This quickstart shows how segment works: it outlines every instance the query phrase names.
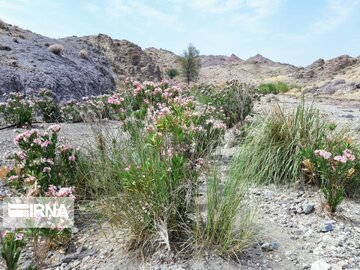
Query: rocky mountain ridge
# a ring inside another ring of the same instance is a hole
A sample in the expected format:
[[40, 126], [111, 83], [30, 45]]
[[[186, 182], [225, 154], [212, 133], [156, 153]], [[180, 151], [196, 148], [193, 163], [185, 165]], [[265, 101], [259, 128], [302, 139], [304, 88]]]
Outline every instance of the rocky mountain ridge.
[[[97, 95], [113, 90], [129, 76], [141, 81], [167, 78], [166, 71], [171, 68], [178, 68], [177, 55], [169, 50], [153, 48], [143, 49], [137, 45], [126, 40], [117, 40], [103, 34], [79, 37], [74, 36], [60, 39], [52, 39], [12, 25], [3, 23], [0, 27], [0, 95], [12, 91], [27, 93], [36, 92], [39, 88], [44, 87], [51, 89], [56, 93], [59, 100], [74, 98], [79, 98], [86, 95]], [[199, 83], [223, 84], [228, 80], [235, 79], [246, 82], [257, 83], [277, 81], [281, 80], [293, 85], [300, 85], [307, 93], [332, 95], [336, 93], [352, 95], [360, 89], [360, 57], [352, 57], [344, 55], [329, 60], [319, 59], [310, 65], [302, 67], [276, 62], [259, 54], [244, 60], [233, 54], [229, 56], [221, 55], [200, 55], [202, 67], [200, 71]], [[50, 51], [48, 47], [54, 44], [58, 44], [64, 47], [63, 53], [58, 55]], [[80, 57], [79, 51], [85, 51], [86, 57]], [[173, 80], [180, 83], [182, 79], [178, 76]]]
[[[126, 77], [130, 76], [140, 80], [160, 80], [162, 75], [159, 69], [148, 55], [137, 45], [125, 40], [115, 40], [106, 35], [100, 34], [95, 36], [77, 37], [71, 37], [60, 39], [52, 39], [5, 23], [0, 30], [0, 96], [11, 91], [30, 94], [43, 87], [53, 90], [56, 94], [59, 100], [62, 100], [106, 93], [115, 89], [118, 83], [122, 82]], [[62, 49], [58, 54], [51, 51], [51, 46], [55, 44]], [[82, 50], [84, 55], [79, 55]]]

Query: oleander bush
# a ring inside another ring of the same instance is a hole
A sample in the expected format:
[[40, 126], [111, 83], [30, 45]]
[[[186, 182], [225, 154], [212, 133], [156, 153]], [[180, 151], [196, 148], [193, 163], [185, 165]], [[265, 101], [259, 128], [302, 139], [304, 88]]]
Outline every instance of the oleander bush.
[[[35, 129], [29, 130], [16, 136], [14, 142], [19, 147], [19, 151], [13, 156], [14, 165], [12, 169], [6, 172], [5, 178], [8, 184], [12, 187], [16, 188], [19, 193], [26, 196], [39, 197], [68, 197], [74, 199], [75, 190], [73, 186], [77, 169], [77, 162], [79, 155], [78, 151], [70, 144], [58, 145], [58, 134], [61, 128], [59, 125], [51, 125], [47, 131], [41, 132]], [[61, 221], [56, 224], [52, 224], [51, 228], [31, 228], [22, 230], [21, 233], [4, 230], [2, 241], [3, 246], [2, 255], [8, 269], [17, 269], [17, 265], [23, 248], [28, 245], [33, 247], [34, 257], [32, 269], [42, 269], [49, 250], [60, 243], [65, 243], [69, 238], [71, 234], [71, 230], [63, 225]]]
[[31, 126], [33, 121], [34, 105], [33, 101], [29, 99], [26, 99], [24, 95], [19, 93], [13, 92], [5, 95], [5, 102], [0, 105], [0, 117], [2, 116], [6, 123], [16, 125], [16, 127]]
[[20, 258], [21, 252], [24, 248], [26, 244], [26, 241], [24, 233], [20, 230], [16, 230], [6, 230], [2, 232], [1, 237], [1, 245], [2, 243], [1, 255], [4, 261], [7, 268], [7, 269], [14, 270], [18, 269], [19, 260]]
[[[60, 130], [60, 125], [51, 125], [46, 132], [41, 132], [35, 129], [27, 131], [16, 136], [15, 143], [20, 149], [14, 156], [15, 167], [10, 173], [8, 179], [8, 183], [20, 191], [30, 196], [43, 196], [48, 192], [50, 187], [68, 187], [73, 185], [75, 176], [76, 166], [76, 161], [78, 157], [77, 151], [71, 144], [58, 145], [58, 133]], [[72, 191], [70, 187], [69, 192]]]
[[217, 110], [219, 117], [221, 117], [227, 125], [227, 127], [231, 127], [237, 124], [237, 123], [241, 123], [245, 120], [246, 116], [250, 114], [253, 106], [253, 100], [255, 97], [253, 88], [250, 84], [242, 83], [236, 80], [233, 80], [226, 83], [225, 87], [221, 88], [210, 85], [202, 85], [197, 89], [195, 90], [195, 94], [201, 103], [210, 105], [214, 106]]
[[61, 122], [61, 114], [60, 107], [55, 99], [55, 95], [51, 90], [45, 89], [44, 88], [39, 90], [39, 95], [35, 100], [36, 108], [37, 110], [41, 115], [43, 121], [48, 123], [52, 123]]
[[304, 151], [305, 159], [303, 163], [306, 171], [309, 173], [312, 178], [319, 178], [321, 190], [329, 208], [332, 213], [336, 211], [337, 207], [344, 199], [346, 195], [346, 190], [356, 178], [356, 164], [357, 162], [356, 157], [352, 151], [347, 148], [342, 151], [340, 149], [350, 145], [343, 145], [339, 150], [339, 146], [337, 145], [332, 153], [322, 149], [313, 151]]
[[66, 122], [74, 123], [83, 122], [83, 119], [80, 108], [80, 102], [74, 99], [72, 99], [62, 103], [60, 106], [61, 113], [62, 119]]

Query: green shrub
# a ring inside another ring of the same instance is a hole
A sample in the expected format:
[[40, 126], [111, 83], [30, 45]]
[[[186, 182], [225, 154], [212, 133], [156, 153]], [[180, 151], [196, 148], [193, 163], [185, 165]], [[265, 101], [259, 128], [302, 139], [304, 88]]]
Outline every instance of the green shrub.
[[[14, 142], [19, 147], [20, 151], [13, 156], [14, 166], [12, 169], [6, 172], [5, 178], [10, 186], [14, 187], [22, 194], [28, 197], [69, 197], [74, 199], [74, 188], [68, 185], [72, 184], [75, 177], [78, 154], [72, 145], [62, 145], [58, 146], [58, 133], [60, 130], [60, 125], [52, 125], [44, 132], [33, 129], [17, 135]], [[20, 257], [21, 249], [25, 246], [27, 241], [31, 242], [33, 247], [35, 266], [28, 267], [27, 269], [41, 269], [44, 267], [43, 263], [51, 247], [63, 242], [71, 236], [71, 230], [63, 227], [67, 224], [55, 219], [55, 220], [47, 220], [46, 225], [50, 228], [34, 228], [24, 229], [22, 234], [9, 233], [3, 241], [3, 246], [2, 255], [9, 269], [17, 269], [16, 266]]]
[[264, 119], [259, 119], [253, 123], [252, 127], [248, 129], [248, 133], [241, 148], [237, 159], [238, 173], [239, 177], [252, 182], [259, 183], [293, 184], [301, 181], [310, 180], [304, 176], [302, 164], [303, 158], [302, 150], [306, 149], [312, 152], [328, 144], [327, 137], [332, 136], [331, 142], [338, 145], [342, 145], [346, 140], [343, 133], [329, 130], [327, 123], [320, 116], [318, 111], [313, 107], [306, 107], [303, 102], [292, 112], [287, 114], [278, 107]]
[[289, 90], [289, 86], [286, 83], [279, 81], [276, 83], [264, 83], [259, 85], [257, 89], [261, 94], [271, 94], [269, 93], [275, 94], [284, 93], [288, 91]]
[[33, 102], [27, 100], [23, 94], [13, 92], [8, 94], [5, 96], [6, 102], [0, 106], [0, 112], [3, 116], [5, 121], [10, 124], [13, 124], [20, 128], [24, 126], [31, 126], [33, 119]]
[[80, 104], [77, 100], [73, 99], [71, 99], [61, 104], [60, 108], [61, 112], [62, 119], [66, 122], [73, 123], [83, 122], [83, 120], [80, 108]]
[[60, 130], [60, 125], [53, 125], [48, 128], [48, 132], [43, 133], [33, 129], [20, 134], [16, 136], [15, 141], [20, 150], [14, 156], [15, 167], [10, 173], [8, 180], [9, 185], [15, 187], [22, 192], [32, 196], [45, 195], [51, 187], [68, 187], [73, 184], [72, 182], [75, 176], [76, 162], [78, 155], [73, 146], [68, 144], [58, 146], [58, 133]]
[[253, 90], [250, 84], [241, 83], [236, 80], [232, 80], [227, 82], [225, 87], [220, 89], [210, 85], [203, 85], [197, 90], [193, 89], [198, 99], [201, 103], [214, 106], [217, 110], [218, 117], [222, 118], [227, 125], [227, 127], [231, 127], [238, 123], [242, 123], [246, 117], [246, 116], [250, 114], [253, 107]]
[[39, 97], [35, 100], [35, 103], [37, 108], [40, 112], [42, 116], [43, 121], [48, 122], [46, 123], [60, 122], [61, 120], [61, 113], [60, 108], [58, 104], [55, 99], [55, 95], [51, 90], [45, 89], [40, 89], [39, 93]]
[[23, 232], [19, 230], [14, 231], [10, 231], [6, 230], [2, 232], [1, 236], [1, 240], [2, 246], [1, 255], [5, 262], [6, 266], [6, 268], [10, 270], [14, 270], [18, 269], [18, 264], [20, 257], [22, 251], [26, 244], [25, 236]]
[[342, 151], [337, 149], [332, 153], [325, 150], [316, 150], [313, 152], [308, 149], [304, 150], [304, 156], [308, 159], [303, 162], [306, 172], [312, 172], [312, 177], [316, 176], [320, 178], [320, 186], [331, 212], [335, 212], [338, 205], [344, 200], [346, 193], [345, 189], [346, 189], [356, 176], [356, 172], [355, 165], [357, 161], [355, 156], [352, 151], [346, 148]]
[[177, 69], [173, 68], [169, 69], [166, 71], [166, 72], [170, 79], [172, 79], [179, 75], [179, 73]]

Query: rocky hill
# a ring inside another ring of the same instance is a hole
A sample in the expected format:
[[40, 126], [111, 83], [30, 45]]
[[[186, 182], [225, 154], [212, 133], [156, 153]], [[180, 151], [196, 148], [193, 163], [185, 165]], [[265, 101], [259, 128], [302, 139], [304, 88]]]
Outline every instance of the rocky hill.
[[[100, 34], [96, 36], [80, 37], [72, 37], [56, 40], [7, 24], [3, 24], [0, 30], [0, 95], [12, 91], [28, 94], [35, 92], [42, 87], [49, 88], [55, 92], [59, 100], [81, 97], [87, 95], [97, 95], [115, 89], [117, 83], [121, 82], [125, 77], [130, 76], [142, 80], [157, 80], [161, 78], [161, 72], [148, 55], [144, 53], [140, 47], [128, 41], [112, 39], [108, 36]], [[54, 43], [59, 51], [52, 50]]]
[[[171, 68], [178, 69], [177, 54], [164, 49], [148, 48], [144, 50], [137, 45], [125, 40], [117, 40], [103, 34], [81, 37], [74, 36], [61, 39], [52, 39], [5, 23], [0, 25], [0, 95], [12, 91], [27, 93], [35, 92], [42, 87], [52, 89], [60, 100], [104, 93], [116, 88], [126, 77], [130, 76], [141, 81], [150, 80], [159, 80], [166, 77], [166, 71]], [[199, 83], [223, 84], [228, 80], [237, 79], [244, 82], [259, 83], [277, 81], [281, 80], [291, 84], [300, 86], [308, 93], [316, 95], [323, 95], [360, 96], [360, 57], [355, 58], [345, 55], [329, 60], [320, 59], [306, 67], [298, 67], [288, 64], [276, 62], [259, 54], [244, 60], [233, 54], [229, 56], [221, 55], [200, 55], [202, 67], [200, 71]], [[54, 43], [63, 47], [63, 52], [58, 54], [51, 52], [51, 47]], [[183, 80], [179, 76], [174, 79], [175, 83]]]

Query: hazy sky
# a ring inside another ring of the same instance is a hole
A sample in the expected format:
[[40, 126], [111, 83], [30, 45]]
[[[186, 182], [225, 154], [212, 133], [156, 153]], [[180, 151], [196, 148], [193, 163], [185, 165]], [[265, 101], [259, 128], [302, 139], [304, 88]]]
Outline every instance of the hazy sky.
[[195, 0], [57, 0], [0, 0], [0, 17], [5, 21], [47, 36], [56, 37], [91, 35], [99, 33], [104, 33], [118, 39], [126, 39], [137, 44], [143, 48], [150, 47], [164, 48], [179, 54], [191, 42], [200, 50], [201, 54], [222, 54], [229, 55], [233, 53], [245, 59], [258, 53], [277, 61], [306, 66], [318, 58], [328, 59], [344, 54], [360, 56], [360, 0]]

